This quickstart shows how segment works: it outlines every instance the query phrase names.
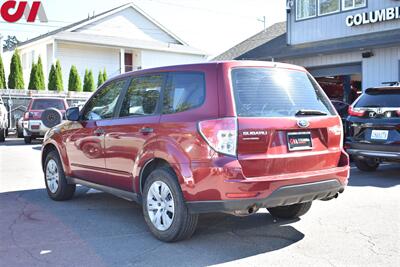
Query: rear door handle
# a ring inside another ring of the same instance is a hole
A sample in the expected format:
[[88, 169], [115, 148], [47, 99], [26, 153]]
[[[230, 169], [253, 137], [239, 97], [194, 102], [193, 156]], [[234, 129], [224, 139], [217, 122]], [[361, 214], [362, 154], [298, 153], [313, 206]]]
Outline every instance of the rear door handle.
[[105, 131], [103, 129], [99, 128], [94, 131], [94, 135], [99, 136], [101, 136], [105, 134]]
[[154, 129], [153, 128], [145, 127], [140, 129], [140, 133], [144, 134], [146, 134], [144, 135], [149, 134], [154, 132]]

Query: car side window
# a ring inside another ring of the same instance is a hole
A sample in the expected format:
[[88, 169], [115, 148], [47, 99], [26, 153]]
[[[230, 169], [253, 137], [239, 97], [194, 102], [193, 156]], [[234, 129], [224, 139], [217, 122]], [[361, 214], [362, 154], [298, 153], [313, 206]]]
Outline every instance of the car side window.
[[170, 73], [167, 85], [165, 89], [163, 103], [163, 114], [169, 114], [181, 112], [189, 110], [200, 106], [203, 104], [205, 97], [205, 78], [204, 73], [196, 72], [180, 72], [178, 73]]
[[114, 111], [117, 105], [118, 99], [121, 92], [124, 88], [126, 80], [119, 80], [111, 82], [100, 89], [90, 101], [85, 108], [83, 116], [84, 120], [95, 120], [109, 119], [113, 117]]
[[120, 117], [152, 115], [156, 113], [159, 101], [161, 89], [162, 85], [163, 86], [165, 74], [155, 74], [133, 78], [125, 96], [121, 109], [120, 113]]

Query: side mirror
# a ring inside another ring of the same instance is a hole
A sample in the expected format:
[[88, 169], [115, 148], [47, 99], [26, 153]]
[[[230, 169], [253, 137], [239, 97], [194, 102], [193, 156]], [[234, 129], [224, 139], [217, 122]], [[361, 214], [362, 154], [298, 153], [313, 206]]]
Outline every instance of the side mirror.
[[79, 121], [80, 114], [79, 109], [78, 107], [73, 107], [68, 109], [67, 108], [66, 115], [67, 120], [72, 121]]

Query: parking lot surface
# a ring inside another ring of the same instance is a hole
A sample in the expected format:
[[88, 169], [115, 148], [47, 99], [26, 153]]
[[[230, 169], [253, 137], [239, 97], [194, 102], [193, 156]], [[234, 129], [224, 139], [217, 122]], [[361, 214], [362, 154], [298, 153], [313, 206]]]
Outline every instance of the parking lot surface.
[[338, 199], [327, 202], [315, 201], [310, 212], [297, 221], [275, 220], [264, 210], [252, 216], [242, 218], [221, 214], [200, 215], [198, 228], [191, 240], [170, 244], [159, 242], [149, 232], [142, 216], [141, 207], [134, 203], [103, 193], [80, 186], [74, 199], [66, 202], [54, 202], [49, 199], [44, 189], [44, 182], [40, 164], [40, 142], [25, 146], [22, 139], [9, 138], [6, 143], [0, 145], [0, 266], [192, 266], [222, 265], [227, 266], [400, 266], [400, 164], [386, 164], [374, 173], [363, 173], [352, 167], [349, 187]]

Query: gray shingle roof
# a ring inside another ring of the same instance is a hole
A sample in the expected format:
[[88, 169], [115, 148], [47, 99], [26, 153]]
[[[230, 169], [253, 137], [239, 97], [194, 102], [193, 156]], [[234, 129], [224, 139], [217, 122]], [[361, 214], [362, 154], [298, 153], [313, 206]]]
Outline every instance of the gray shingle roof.
[[277, 37], [285, 33], [286, 31], [286, 22], [280, 22], [271, 26], [264, 31], [264, 30], [249, 38], [228, 50], [214, 58], [213, 60], [217, 61], [226, 60], [232, 60], [237, 58], [241, 56], [247, 52], [259, 46], [264, 44]]

